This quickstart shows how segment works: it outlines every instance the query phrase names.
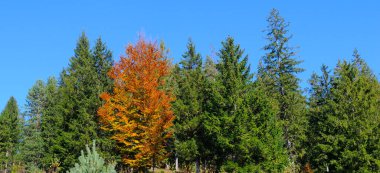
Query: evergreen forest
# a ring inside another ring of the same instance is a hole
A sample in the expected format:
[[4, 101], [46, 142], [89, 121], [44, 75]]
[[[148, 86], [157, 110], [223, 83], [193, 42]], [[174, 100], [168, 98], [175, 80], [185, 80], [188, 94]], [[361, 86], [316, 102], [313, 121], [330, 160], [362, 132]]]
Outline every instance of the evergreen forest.
[[[174, 65], [169, 49], [163, 41], [149, 41], [143, 37], [125, 47], [125, 53], [117, 62], [102, 38], [91, 41], [84, 32], [79, 36], [69, 61], [58, 76], [52, 76], [45, 80], [39, 80], [29, 89], [24, 110], [20, 109], [15, 98], [10, 97], [0, 116], [0, 172], [54, 173], [58, 172], [77, 173], [126, 172], [187, 172], [203, 173], [224, 172], [228, 173], [283, 172], [287, 173], [336, 172], [380, 172], [380, 82], [358, 50], [348, 50], [353, 56], [338, 61], [333, 68], [322, 64], [319, 70], [307, 79], [299, 79], [299, 74], [303, 73], [302, 58], [297, 53], [297, 47], [290, 43], [293, 34], [289, 29], [289, 22], [274, 8], [267, 17], [267, 26], [262, 34], [267, 43], [261, 46], [265, 52], [261, 57], [250, 57], [231, 35], [221, 41], [221, 49], [216, 51], [216, 56], [201, 55], [197, 50], [196, 41], [188, 38], [186, 50]], [[253, 70], [248, 61], [257, 61], [259, 65]], [[306, 89], [300, 86], [301, 80], [308, 81]]]

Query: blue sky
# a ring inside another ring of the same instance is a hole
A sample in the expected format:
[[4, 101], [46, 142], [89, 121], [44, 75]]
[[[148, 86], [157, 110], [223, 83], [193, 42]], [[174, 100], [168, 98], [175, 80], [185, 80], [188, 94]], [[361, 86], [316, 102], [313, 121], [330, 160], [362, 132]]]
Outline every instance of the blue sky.
[[256, 71], [258, 60], [264, 53], [262, 48], [266, 43], [263, 31], [266, 27], [266, 18], [272, 8], [277, 8], [285, 19], [290, 22], [290, 31], [293, 35], [292, 45], [299, 47], [298, 59], [305, 61], [300, 65], [307, 70], [298, 76], [303, 80], [301, 84], [303, 88], [307, 87], [307, 81], [313, 71], [318, 71], [323, 62], [333, 68], [339, 59], [350, 59], [354, 48], [358, 49], [377, 76], [380, 72], [380, 57], [377, 53], [380, 48], [380, 1], [292, 1], [267, 0], [259, 1], [254, 0], [248, 1], [174, 1], [124, 1], [90, 1], [82, 0], [32, 1], [2, 0], [0, 6], [0, 72], [1, 79], [0, 92], [0, 110], [4, 107], [10, 96], [14, 96], [23, 110], [27, 93], [37, 79], [45, 80], [50, 76], [58, 76], [59, 72], [68, 65], [69, 59], [73, 54], [76, 42], [82, 31], [85, 31], [93, 44], [97, 37], [101, 36], [113, 53], [116, 61], [123, 54], [125, 46], [136, 41], [140, 32], [145, 33], [146, 38], [152, 40], [163, 40], [170, 49], [174, 62], [178, 62], [186, 48], [187, 39], [191, 36], [202, 56], [214, 55], [220, 47], [220, 42], [224, 40], [228, 35], [233, 36], [249, 56], [252, 73]]

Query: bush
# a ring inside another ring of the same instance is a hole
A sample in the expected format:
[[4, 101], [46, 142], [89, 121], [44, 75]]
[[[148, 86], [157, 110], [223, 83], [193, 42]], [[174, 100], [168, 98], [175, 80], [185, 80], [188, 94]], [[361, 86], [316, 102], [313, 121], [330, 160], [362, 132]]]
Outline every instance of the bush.
[[236, 163], [231, 161], [229, 161], [224, 165], [222, 167], [222, 172], [233, 173], [260, 173], [264, 172], [260, 166], [261, 165], [249, 164], [248, 164], [244, 166], [240, 166]]
[[33, 164], [29, 164], [28, 166], [27, 164], [27, 172], [30, 173], [44, 173], [44, 171], [37, 166]]
[[105, 162], [103, 158], [99, 156], [99, 155], [96, 150], [95, 144], [95, 140], [93, 143], [92, 150], [89, 149], [88, 145], [86, 145], [87, 156], [86, 157], [82, 149], [81, 154], [79, 158], [79, 163], [80, 164], [76, 163], [74, 168], [72, 168], [67, 172], [70, 173], [85, 173], [83, 172], [90, 173], [116, 173], [115, 168], [115, 164], [109, 164], [105, 166]]

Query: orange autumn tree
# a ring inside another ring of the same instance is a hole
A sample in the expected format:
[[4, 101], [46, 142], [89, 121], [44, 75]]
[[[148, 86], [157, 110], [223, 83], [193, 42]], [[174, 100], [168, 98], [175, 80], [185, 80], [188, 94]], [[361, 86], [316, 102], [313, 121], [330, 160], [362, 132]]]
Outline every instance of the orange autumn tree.
[[166, 157], [165, 145], [168, 139], [173, 134], [168, 130], [173, 124], [174, 115], [171, 109], [171, 102], [175, 99], [165, 88], [165, 80], [169, 74], [169, 63], [164, 54], [164, 49], [159, 47], [154, 43], [146, 42], [141, 38], [136, 45], [129, 45], [126, 49], [126, 57], [121, 57], [119, 62], [115, 64], [108, 74], [114, 81], [113, 93], [103, 93], [101, 96], [105, 103], [98, 109], [102, 129], [112, 132], [112, 137], [118, 144], [118, 148], [122, 156], [123, 163], [131, 167], [139, 169], [144, 169], [152, 166]]

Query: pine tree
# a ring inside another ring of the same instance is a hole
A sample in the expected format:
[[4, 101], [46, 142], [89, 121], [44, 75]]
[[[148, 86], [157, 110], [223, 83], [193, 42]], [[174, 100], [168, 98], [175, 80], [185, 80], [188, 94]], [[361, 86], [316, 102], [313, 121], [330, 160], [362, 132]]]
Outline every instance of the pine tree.
[[5, 171], [9, 170], [12, 164], [15, 164], [15, 156], [19, 146], [19, 143], [21, 131], [21, 127], [19, 110], [17, 104], [17, 103], [14, 97], [11, 97], [8, 101], [4, 109], [1, 113], [0, 118], [0, 158], [1, 168], [5, 170]]
[[288, 34], [288, 28], [289, 24], [281, 17], [276, 9], [273, 9], [267, 20], [268, 21], [267, 34], [267, 39], [270, 43], [263, 48], [268, 52], [262, 59], [262, 65], [259, 70], [259, 75], [267, 89], [265, 93], [275, 99], [278, 103], [279, 111], [278, 116], [280, 120], [282, 120], [285, 141], [291, 163], [291, 169], [295, 170], [296, 168], [294, 164], [300, 164], [301, 159], [304, 155], [305, 151], [303, 144], [306, 139], [305, 130], [306, 132], [307, 119], [305, 115], [305, 98], [302, 96], [300, 88], [298, 84], [300, 79], [295, 75], [303, 71], [303, 69], [296, 67], [301, 63], [294, 58], [295, 54], [294, 49], [288, 45], [291, 37]]
[[100, 156], [96, 150], [96, 144], [94, 140], [91, 150], [90, 149], [87, 144], [86, 147], [87, 155], [84, 154], [83, 149], [81, 152], [81, 156], [77, 159], [79, 160], [79, 164], [75, 162], [75, 167], [71, 168], [68, 172], [69, 173], [84, 173], [82, 172], [91, 173], [116, 173], [115, 166], [115, 164], [111, 163], [112, 164], [105, 165], [105, 160]]

